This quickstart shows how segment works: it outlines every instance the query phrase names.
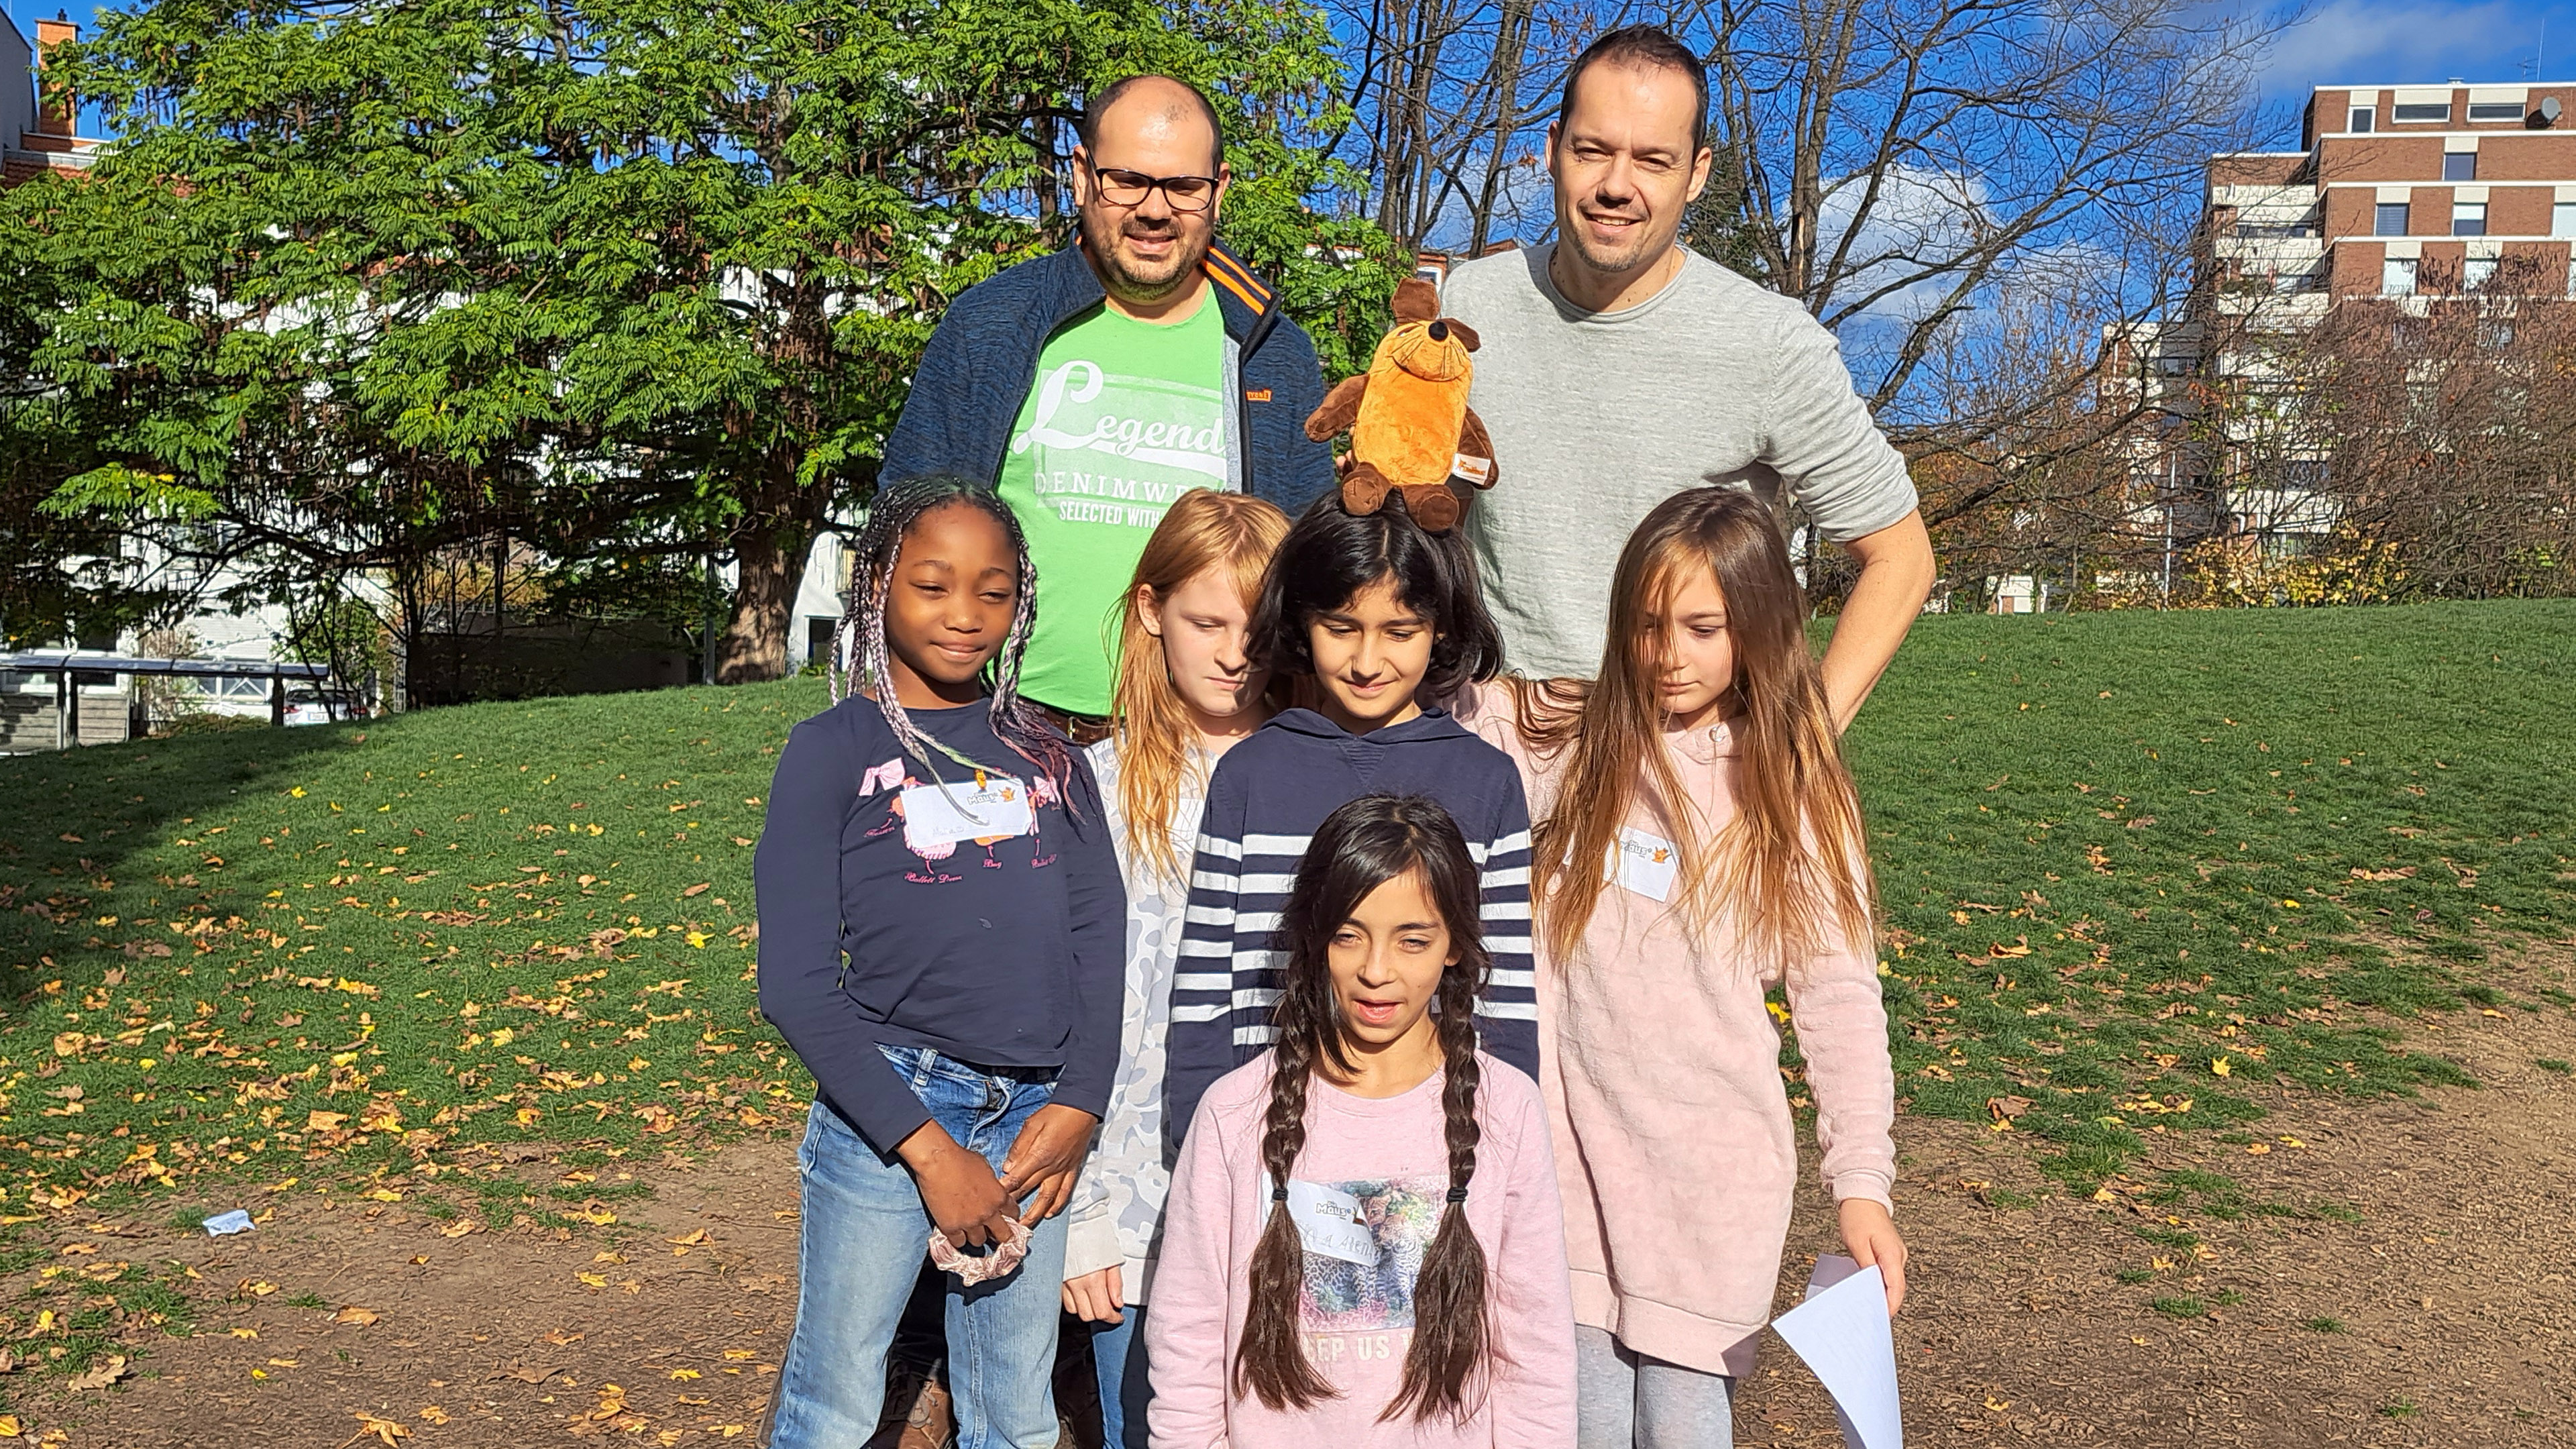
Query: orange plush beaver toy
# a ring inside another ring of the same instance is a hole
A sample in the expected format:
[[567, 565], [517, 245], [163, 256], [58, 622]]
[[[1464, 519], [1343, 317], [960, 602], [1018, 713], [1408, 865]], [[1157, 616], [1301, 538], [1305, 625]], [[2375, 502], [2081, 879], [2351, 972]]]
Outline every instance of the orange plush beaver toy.
[[1320, 442], [1348, 429], [1352, 442], [1340, 465], [1342, 503], [1353, 514], [1377, 513], [1391, 492], [1402, 492], [1409, 515], [1426, 530], [1439, 533], [1456, 525], [1469, 495], [1451, 480], [1489, 489], [1495, 478], [1491, 443], [1484, 424], [1467, 405], [1477, 335], [1463, 323], [1440, 317], [1437, 292], [1426, 281], [1408, 277], [1396, 290], [1392, 305], [1397, 324], [1378, 344], [1367, 372], [1337, 384], [1305, 424], [1306, 435]]

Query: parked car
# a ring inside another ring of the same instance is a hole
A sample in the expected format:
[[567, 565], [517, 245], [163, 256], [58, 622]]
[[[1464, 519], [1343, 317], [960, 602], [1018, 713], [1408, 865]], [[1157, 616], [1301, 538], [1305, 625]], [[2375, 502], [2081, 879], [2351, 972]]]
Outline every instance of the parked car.
[[283, 723], [288, 726], [320, 725], [340, 721], [368, 718], [369, 712], [363, 701], [347, 691], [304, 687], [289, 689], [286, 696]]

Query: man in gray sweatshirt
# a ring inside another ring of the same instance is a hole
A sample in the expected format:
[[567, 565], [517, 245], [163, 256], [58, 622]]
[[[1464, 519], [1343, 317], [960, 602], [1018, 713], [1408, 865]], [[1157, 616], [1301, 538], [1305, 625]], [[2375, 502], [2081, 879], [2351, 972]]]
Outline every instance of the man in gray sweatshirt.
[[1573, 65], [1547, 145], [1558, 221], [1555, 243], [1463, 263], [1446, 280], [1443, 310], [1480, 333], [1471, 403], [1492, 434], [1499, 486], [1476, 497], [1465, 518], [1510, 668], [1534, 676], [1591, 675], [1599, 666], [1608, 611], [1606, 586], [1628, 533], [1658, 501], [1684, 488], [1709, 484], [1748, 487], [1779, 507], [1784, 492], [1862, 566], [1823, 663], [1837, 718], [1847, 726], [1901, 642], [1933, 584], [1934, 560], [1907, 468], [1855, 393], [1834, 337], [1798, 304], [1676, 244], [1684, 209], [1708, 181], [1706, 78], [1696, 56], [1665, 33], [1639, 25], [1602, 36]]

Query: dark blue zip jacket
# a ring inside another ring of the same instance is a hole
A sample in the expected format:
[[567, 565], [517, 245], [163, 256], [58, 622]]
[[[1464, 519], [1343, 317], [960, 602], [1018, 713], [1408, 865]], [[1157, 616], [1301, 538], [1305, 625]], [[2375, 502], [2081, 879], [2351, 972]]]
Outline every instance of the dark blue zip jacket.
[[[1062, 327], [1104, 302], [1104, 288], [1077, 246], [1013, 267], [967, 290], [950, 305], [920, 360], [901, 416], [887, 441], [879, 474], [881, 485], [944, 472], [990, 483], [997, 481], [1012, 427], [1032, 386], [1043, 345]], [[1227, 367], [1245, 476], [1235, 481], [1242, 490], [1273, 502], [1293, 516], [1337, 483], [1328, 445], [1307, 439], [1303, 423], [1324, 397], [1318, 360], [1308, 335], [1278, 309], [1274, 293], [1225, 249], [1212, 246], [1204, 262], [1230, 341]]]

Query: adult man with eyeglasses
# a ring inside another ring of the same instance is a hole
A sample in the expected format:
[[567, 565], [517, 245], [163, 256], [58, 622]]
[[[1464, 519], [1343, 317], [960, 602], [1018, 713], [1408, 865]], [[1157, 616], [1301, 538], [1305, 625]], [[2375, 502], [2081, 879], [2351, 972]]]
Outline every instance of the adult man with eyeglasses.
[[1020, 689], [1082, 735], [1098, 731], [1111, 706], [1110, 618], [1149, 536], [1172, 500], [1192, 486], [1254, 492], [1293, 513], [1335, 484], [1329, 449], [1306, 438], [1301, 425], [1323, 394], [1312, 341], [1279, 311], [1272, 291], [1213, 240], [1230, 180], [1217, 113], [1199, 92], [1169, 77], [1143, 74], [1094, 94], [1079, 125], [1071, 177], [1081, 233], [1077, 246], [1009, 269], [963, 293], [946, 312], [917, 369], [904, 411], [884, 450], [881, 482], [946, 472], [993, 481], [1024, 527], [1040, 582], [1037, 624], [1026, 654]]

